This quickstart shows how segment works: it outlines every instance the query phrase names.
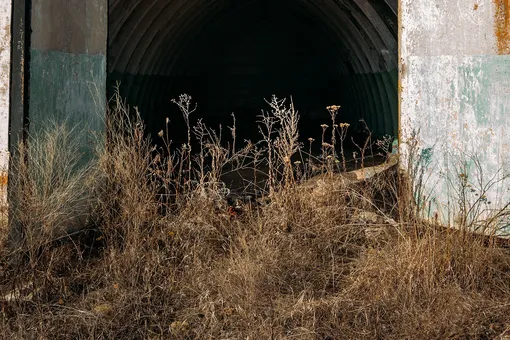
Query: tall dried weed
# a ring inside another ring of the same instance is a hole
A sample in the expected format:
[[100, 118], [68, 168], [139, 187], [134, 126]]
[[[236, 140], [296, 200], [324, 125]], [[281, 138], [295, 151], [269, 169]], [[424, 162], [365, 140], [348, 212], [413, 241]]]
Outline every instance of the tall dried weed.
[[[346, 153], [342, 146], [336, 163], [336, 149], [323, 139], [323, 157], [314, 158], [299, 145], [297, 126], [297, 110], [274, 97], [269, 103], [271, 109], [260, 116], [262, 141], [241, 147], [235, 140], [235, 117], [228, 137], [200, 122], [195, 126], [188, 125], [188, 141], [183, 147], [172, 145], [167, 126], [157, 137], [162, 148], [155, 147], [145, 134], [143, 123], [136, 110], [129, 110], [117, 93], [113, 110], [108, 114], [106, 142], [98, 147], [95, 163], [79, 167], [72, 131], [57, 126], [20, 148], [20, 160], [13, 162], [19, 171], [11, 189], [15, 192], [13, 221], [16, 250], [25, 261], [12, 262], [7, 251], [2, 258], [0, 333], [7, 338], [124, 338], [221, 339], [260, 338], [274, 339], [465, 338], [494, 338], [510, 332], [510, 254], [506, 248], [479, 235], [427, 225], [415, 216], [417, 208], [413, 196], [421, 178], [404, 177], [394, 168], [361, 182], [346, 171]], [[246, 189], [236, 192], [223, 181], [226, 175], [239, 174]], [[342, 144], [347, 135], [347, 125], [333, 127], [332, 145]], [[195, 107], [188, 96], [175, 100], [186, 119]], [[61, 232], [84, 212], [91, 223], [81, 223], [75, 234]], [[368, 157], [372, 135], [357, 144], [362, 155]], [[191, 139], [196, 137], [200, 147], [191, 154]], [[338, 112], [335, 106], [333, 126]]]

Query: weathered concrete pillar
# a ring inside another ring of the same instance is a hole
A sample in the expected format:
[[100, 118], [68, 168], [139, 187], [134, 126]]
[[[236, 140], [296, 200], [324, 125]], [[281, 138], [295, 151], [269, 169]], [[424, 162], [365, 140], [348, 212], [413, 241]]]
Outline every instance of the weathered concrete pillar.
[[82, 129], [101, 130], [103, 126], [106, 90], [107, 13], [108, 9], [107, 0], [32, 0], [31, 16], [30, 77], [29, 120], [30, 130], [36, 129], [50, 119], [61, 121], [66, 120], [70, 126], [79, 125]]
[[[426, 216], [451, 225], [459, 223], [464, 203], [468, 206], [478, 203], [479, 209], [472, 216], [482, 220], [510, 202], [510, 181], [503, 179], [510, 171], [510, 0], [402, 0], [400, 8], [400, 118], [402, 150], [407, 159], [414, 157], [414, 164], [418, 164], [423, 170], [423, 191], [418, 198], [424, 203]], [[510, 221], [501, 218], [498, 226], [508, 228]], [[417, 142], [417, 150], [411, 150], [412, 141]]]
[[11, 41], [11, 23], [12, 5], [10, 0], [5, 0], [0, 2], [0, 201], [2, 205], [5, 204], [7, 191], [6, 191], [8, 164], [9, 154], [8, 150], [9, 134], [9, 106], [10, 100], [9, 96], [10, 82]]

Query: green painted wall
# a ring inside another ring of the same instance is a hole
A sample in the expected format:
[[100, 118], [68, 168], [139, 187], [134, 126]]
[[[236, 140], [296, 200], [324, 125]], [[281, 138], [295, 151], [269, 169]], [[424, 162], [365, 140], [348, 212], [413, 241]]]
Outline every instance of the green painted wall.
[[[457, 225], [461, 214], [461, 202], [465, 202], [470, 207], [476, 207], [478, 215], [473, 218], [482, 226], [484, 220], [489, 220], [510, 202], [510, 142], [508, 136], [510, 129], [510, 117], [508, 113], [510, 105], [510, 57], [499, 55], [484, 55], [482, 56], [411, 56], [407, 58], [406, 68], [409, 73], [403, 79], [404, 94], [402, 104], [402, 127], [404, 154], [407, 160], [416, 157], [416, 152], [423, 154], [427, 152], [426, 162], [415, 163], [423, 172], [423, 201], [428, 201], [424, 212], [424, 217], [438, 220], [449, 225]], [[500, 217], [494, 223], [502, 234], [510, 232], [510, 220], [506, 217]], [[407, 144], [407, 141], [417, 141], [419, 150], [411, 150]], [[469, 185], [465, 197], [462, 196], [462, 185]], [[413, 138], [413, 132], [418, 134]]]
[[[83, 0], [79, 1], [61, 0], [32, 0], [30, 10], [30, 38], [29, 55], [28, 120], [29, 129], [32, 134], [50, 122], [65, 123], [81, 132], [90, 141], [90, 133], [104, 130], [106, 99], [106, 53], [108, 25], [107, 21], [108, 7], [108, 0]], [[87, 141], [83, 146], [84, 151], [88, 150], [92, 144]]]
[[32, 49], [31, 54], [30, 111], [30, 121], [31, 127], [37, 128], [38, 125], [49, 119], [55, 119], [59, 121], [66, 121], [73, 125], [78, 125], [95, 130], [102, 129], [104, 118], [105, 96], [104, 91], [106, 84], [106, 57], [102, 55], [89, 55], [85, 54], [77, 55], [54, 51], [44, 52]]
[[[103, 131], [104, 127], [106, 98], [105, 94], [106, 80], [106, 57], [102, 55], [73, 54], [53, 51], [44, 52], [32, 48], [31, 52], [30, 71], [29, 125], [31, 134], [51, 121], [62, 123], [64, 122], [70, 127], [77, 127], [78, 131], [85, 134], [90, 141], [93, 133]], [[88, 152], [92, 145], [92, 143], [83, 146], [83, 152]]]

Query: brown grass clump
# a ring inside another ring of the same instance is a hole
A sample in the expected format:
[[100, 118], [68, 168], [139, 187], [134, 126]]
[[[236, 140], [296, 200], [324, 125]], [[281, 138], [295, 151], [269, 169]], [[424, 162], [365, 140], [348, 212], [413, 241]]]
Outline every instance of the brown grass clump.
[[[324, 173], [311, 178], [309, 169], [297, 167], [312, 164], [310, 158], [291, 164], [298, 151], [295, 110], [276, 99], [270, 102], [275, 116], [268, 112], [260, 118], [265, 125], [263, 142], [238, 150], [233, 142], [226, 148], [213, 130], [202, 126], [192, 131], [202, 144], [195, 158], [187, 145], [175, 151], [163, 131], [165, 149], [155, 148], [145, 136], [141, 119], [130, 113], [117, 97], [118, 105], [110, 115], [106, 145], [98, 148], [97, 161], [84, 168], [76, 167], [70, 153], [54, 157], [69, 167], [50, 167], [44, 157], [27, 155], [18, 164], [23, 169], [14, 188], [18, 204], [11, 220], [26, 236], [12, 240], [3, 248], [1, 260], [0, 313], [0, 333], [3, 338], [38, 339], [142, 339], [382, 339], [503, 338], [510, 333], [510, 251], [501, 243], [461, 230], [446, 230], [419, 222], [409, 212], [415, 209], [398, 173], [392, 169], [363, 182], [331, 170], [346, 168], [343, 148], [340, 162], [334, 163], [334, 152], [329, 150]], [[253, 180], [246, 191], [259, 190], [248, 199], [226, 189], [219, 179], [223, 170], [244, 170], [259, 166], [270, 171], [264, 186]], [[64, 139], [56, 149], [51, 138], [32, 140], [37, 149], [57, 152], [74, 146], [71, 139]], [[87, 220], [71, 232], [61, 225], [73, 216], [73, 211], [86, 212]], [[36, 183], [48, 181], [50, 171], [68, 175], [50, 180], [52, 191], [41, 191]], [[187, 96], [179, 104], [186, 118], [193, 113]], [[346, 131], [338, 128], [339, 138], [332, 141], [342, 143]], [[58, 128], [53, 131], [60, 137], [70, 135]], [[42, 160], [45, 167], [38, 168], [36, 160]]]
[[356, 268], [348, 277], [349, 286], [342, 294], [346, 300], [364, 308], [366, 322], [362, 327], [374, 336], [381, 334], [390, 334], [396, 338], [418, 337], [423, 338], [453, 338], [466, 337], [475, 338], [494, 337], [503, 333], [508, 325], [510, 309], [508, 302], [509, 285], [508, 278], [510, 272], [508, 251], [485, 246], [481, 239], [457, 232], [447, 231], [439, 232], [429, 229], [419, 236], [405, 235], [379, 250], [369, 250], [358, 261]]

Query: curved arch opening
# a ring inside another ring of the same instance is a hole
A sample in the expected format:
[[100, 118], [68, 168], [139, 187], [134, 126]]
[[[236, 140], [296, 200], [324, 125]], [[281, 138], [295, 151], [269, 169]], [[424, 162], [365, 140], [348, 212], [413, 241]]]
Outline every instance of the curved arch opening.
[[236, 115], [239, 138], [255, 140], [259, 137], [255, 122], [261, 110], [268, 108], [264, 100], [274, 94], [281, 98], [291, 97], [301, 117], [300, 133], [304, 140], [321, 135], [320, 124], [330, 122], [326, 105], [341, 105], [337, 121], [350, 123], [354, 128], [362, 118], [376, 137], [386, 134], [396, 136], [398, 128], [397, 105], [397, 0], [247, 0], [243, 1], [221, 0], [157, 0], [153, 1], [131, 0], [111, 0], [109, 11], [108, 67], [110, 90], [119, 80], [121, 93], [130, 105], [138, 107], [147, 125], [148, 131], [153, 136], [164, 127], [166, 117], [170, 118], [173, 129], [172, 140], [183, 140], [182, 117], [170, 100], [183, 93], [190, 94], [198, 105], [194, 118], [203, 118], [208, 125], [230, 125], [232, 112]]

